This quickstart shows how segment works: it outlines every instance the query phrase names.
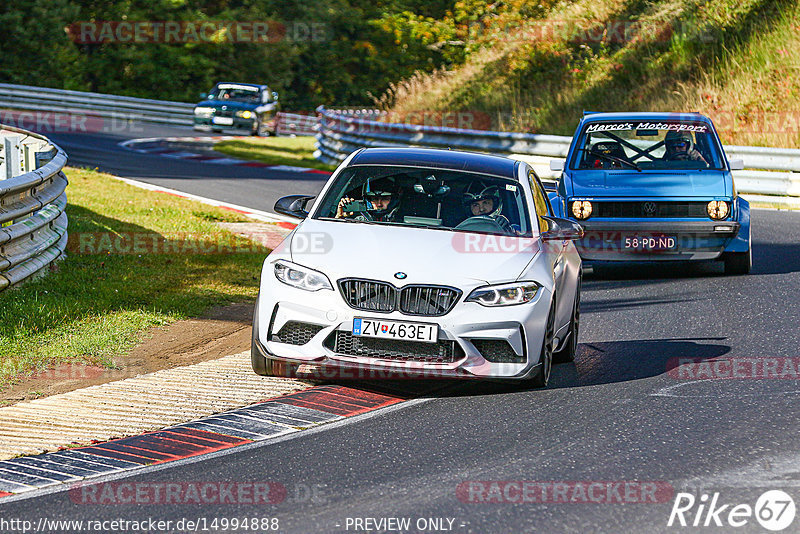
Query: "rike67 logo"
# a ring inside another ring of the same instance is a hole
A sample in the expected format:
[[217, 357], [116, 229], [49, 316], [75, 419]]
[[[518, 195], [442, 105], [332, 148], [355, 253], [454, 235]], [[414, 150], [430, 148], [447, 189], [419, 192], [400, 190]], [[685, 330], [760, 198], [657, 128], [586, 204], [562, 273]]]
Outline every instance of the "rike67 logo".
[[754, 519], [765, 529], [776, 532], [785, 530], [793, 523], [796, 513], [796, 506], [792, 497], [782, 490], [769, 490], [760, 495], [753, 506], [745, 503], [735, 504], [721, 501], [719, 491], [710, 496], [704, 493], [698, 498], [693, 493], [679, 492], [676, 497], [666, 526], [678, 526], [738, 528], [747, 525]]

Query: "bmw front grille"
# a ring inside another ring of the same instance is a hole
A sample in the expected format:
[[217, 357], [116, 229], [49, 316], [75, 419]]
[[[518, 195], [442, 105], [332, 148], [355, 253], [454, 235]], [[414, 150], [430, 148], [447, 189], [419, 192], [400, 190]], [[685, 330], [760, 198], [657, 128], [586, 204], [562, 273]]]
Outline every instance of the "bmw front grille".
[[402, 314], [420, 316], [440, 316], [449, 313], [455, 305], [462, 294], [460, 290], [446, 286], [424, 285], [411, 285], [401, 288], [397, 288], [386, 282], [361, 279], [345, 279], [339, 281], [339, 287], [342, 295], [350, 307], [365, 311], [390, 312], [399, 310]]

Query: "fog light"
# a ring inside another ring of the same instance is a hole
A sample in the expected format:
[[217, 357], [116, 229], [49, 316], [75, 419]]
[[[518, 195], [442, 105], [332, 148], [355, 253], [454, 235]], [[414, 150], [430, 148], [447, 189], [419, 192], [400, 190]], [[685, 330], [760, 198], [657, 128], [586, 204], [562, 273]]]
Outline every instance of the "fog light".
[[583, 220], [587, 219], [591, 216], [592, 212], [592, 205], [590, 201], [574, 201], [572, 204], [572, 212], [574, 216], [578, 219]]
[[723, 201], [710, 201], [707, 206], [707, 212], [710, 218], [716, 220], [721, 220], [726, 218], [729, 212], [729, 206], [727, 202]]

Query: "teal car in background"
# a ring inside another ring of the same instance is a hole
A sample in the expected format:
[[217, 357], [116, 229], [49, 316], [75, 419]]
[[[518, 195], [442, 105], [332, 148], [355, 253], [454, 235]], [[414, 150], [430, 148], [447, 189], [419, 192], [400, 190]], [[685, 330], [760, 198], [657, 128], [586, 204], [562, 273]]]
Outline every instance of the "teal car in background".
[[276, 123], [276, 115], [278, 111], [278, 94], [270, 90], [268, 86], [255, 84], [224, 82], [219, 82], [194, 109], [194, 129], [198, 131], [211, 131], [215, 132], [232, 131], [238, 133], [266, 136], [275, 133]]
[[727, 274], [747, 274], [752, 266], [749, 203], [737, 193], [731, 171], [743, 169], [742, 160], [728, 160], [713, 124], [709, 118], [697, 113], [587, 113], [578, 125], [566, 159], [552, 161], [551, 170], [561, 172], [557, 190], [549, 193], [557, 216], [570, 219], [584, 226], [585, 234], [576, 244], [583, 259], [590, 261], [722, 261]]

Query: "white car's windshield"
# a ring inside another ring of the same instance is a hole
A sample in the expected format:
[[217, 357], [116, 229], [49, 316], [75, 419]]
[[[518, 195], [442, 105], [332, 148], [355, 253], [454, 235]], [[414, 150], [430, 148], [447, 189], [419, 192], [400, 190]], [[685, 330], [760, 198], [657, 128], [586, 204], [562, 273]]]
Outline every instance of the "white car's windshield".
[[635, 172], [643, 170], [691, 170], [718, 169], [722, 167], [714, 134], [710, 126], [701, 122], [655, 121], [633, 121], [591, 122], [585, 127], [571, 163], [572, 170], [606, 170], [610, 169]]
[[446, 230], [531, 237], [531, 225], [523, 189], [518, 182], [498, 177], [448, 170], [412, 167], [355, 166], [346, 169], [341, 173], [320, 202], [315, 218], [330, 219], [363, 223], [424, 227]]

